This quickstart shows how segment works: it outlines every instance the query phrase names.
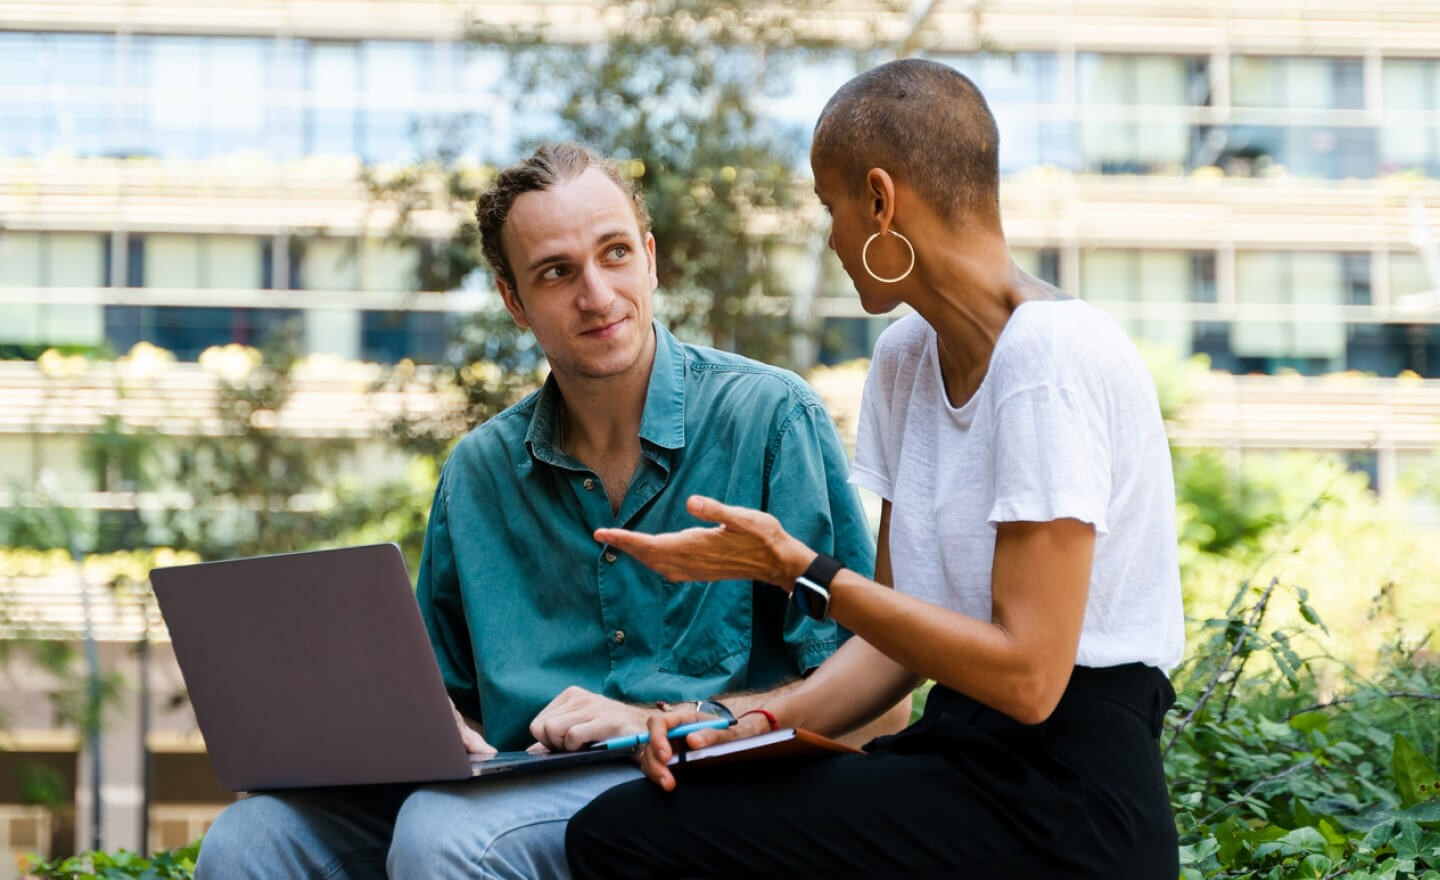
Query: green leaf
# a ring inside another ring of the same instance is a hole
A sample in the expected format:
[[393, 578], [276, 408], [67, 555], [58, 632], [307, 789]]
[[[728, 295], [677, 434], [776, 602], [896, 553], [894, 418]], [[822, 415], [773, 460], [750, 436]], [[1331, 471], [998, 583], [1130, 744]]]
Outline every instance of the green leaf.
[[1316, 710], [1308, 712], [1301, 713], [1289, 719], [1290, 726], [1299, 731], [1308, 733], [1318, 730], [1323, 732], [1329, 727], [1329, 717], [1324, 711]]
[[1385, 846], [1390, 842], [1398, 831], [1399, 825], [1394, 819], [1388, 818], [1370, 828], [1360, 842], [1361, 849], [1373, 851]]
[[1403, 860], [1412, 860], [1426, 855], [1424, 835], [1419, 825], [1411, 821], [1401, 820], [1399, 824], [1398, 832], [1390, 842], [1397, 858]]
[[1238, 817], [1230, 816], [1215, 831], [1215, 839], [1218, 845], [1218, 853], [1221, 863], [1228, 866], [1236, 864], [1238, 856], [1249, 851], [1248, 828]]
[[1286, 833], [1276, 840], [1263, 843], [1255, 849], [1255, 854], [1257, 858], [1273, 854], [1293, 854], [1304, 853], [1323, 854], [1327, 845], [1325, 837], [1314, 827], [1303, 827]]
[[1415, 822], [1428, 829], [1440, 831], [1440, 800], [1431, 799], [1397, 812], [1395, 817]]
[[1334, 864], [1332, 860], [1324, 855], [1313, 854], [1306, 857], [1298, 867], [1296, 872], [1293, 876], [1300, 878], [1323, 878], [1328, 875]]
[[1397, 791], [1405, 808], [1435, 797], [1440, 777], [1422, 753], [1417, 749], [1400, 733], [1394, 735], [1394, 746], [1392, 758], [1392, 771]]
[[1205, 838], [1195, 845], [1180, 846], [1180, 864], [1185, 865], [1194, 865], [1202, 863], [1218, 852], [1220, 847], [1217, 841], [1212, 838]]

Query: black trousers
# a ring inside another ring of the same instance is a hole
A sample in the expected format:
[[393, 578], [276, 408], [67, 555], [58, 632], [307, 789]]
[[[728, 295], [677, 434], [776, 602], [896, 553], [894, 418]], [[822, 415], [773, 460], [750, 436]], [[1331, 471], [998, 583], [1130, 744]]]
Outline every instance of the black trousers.
[[1177, 838], [1158, 749], [1162, 718], [1175, 699], [1167, 677], [1151, 667], [1136, 664], [1100, 669], [1077, 667], [1057, 710], [1042, 725], [1023, 725], [969, 698], [936, 685], [921, 719], [901, 733], [871, 742], [868, 755], [829, 757], [784, 764], [762, 762], [680, 770], [675, 791], [667, 794], [646, 780], [621, 785], [600, 796], [571, 820], [567, 834], [567, 853], [578, 880], [777, 877], [797, 878], [1104, 878], [1108, 880], [1174, 880], [1179, 874]]

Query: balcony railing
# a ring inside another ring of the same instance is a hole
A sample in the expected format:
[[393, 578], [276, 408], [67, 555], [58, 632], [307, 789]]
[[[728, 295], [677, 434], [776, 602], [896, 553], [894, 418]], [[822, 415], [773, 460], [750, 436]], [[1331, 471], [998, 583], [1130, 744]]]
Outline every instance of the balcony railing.
[[[1207, 52], [1218, 46], [1254, 51], [1300, 53], [1341, 50], [1357, 53], [1379, 47], [1433, 56], [1440, 50], [1440, 19], [1431, 0], [1225, 0], [1205, 4], [1182, 0], [940, 0], [923, 20], [914, 18], [911, 3], [876, 0], [836, 0], [805, 17], [805, 28], [861, 45], [905, 45], [964, 51], [984, 46], [1012, 50], [1059, 45], [1140, 52]], [[467, 0], [255, 0], [243, 4], [160, 0], [6, 0], [0, 3], [0, 17], [10, 29], [289, 36], [328, 39], [459, 39], [472, 19], [501, 27], [518, 24], [543, 27], [554, 40], [585, 41], [599, 38], [603, 25], [622, 26], [625, 18], [600, 14], [600, 3], [551, 0], [536, 2], [478, 2]]]
[[[222, 430], [214, 410], [220, 385], [216, 376], [195, 364], [174, 364], [150, 376], [136, 377], [122, 364], [94, 364], [72, 377], [49, 376], [34, 362], [0, 362], [0, 389], [4, 389], [5, 406], [0, 407], [0, 434], [39, 434], [87, 432], [101, 427], [110, 416], [118, 416], [126, 425], [182, 435], [213, 434]], [[383, 376], [380, 366], [348, 365], [339, 368], [340, 375], [301, 375], [287, 406], [273, 417], [276, 429], [304, 437], [369, 437], [382, 433], [401, 416], [422, 419], [447, 413], [453, 401], [419, 381], [412, 386], [375, 388], [374, 383]]]
[[[1002, 184], [1002, 208], [1007, 233], [1015, 244], [1178, 245], [1199, 242], [1215, 245], [1328, 247], [1353, 250], [1379, 244], [1408, 249], [1413, 230], [1409, 204], [1418, 198], [1432, 217], [1440, 216], [1440, 181], [1401, 176], [1364, 180], [1330, 181], [1294, 178], [1228, 178], [1204, 171], [1187, 176], [1101, 176], [1037, 169], [1008, 177]], [[0, 217], [14, 230], [172, 232], [280, 235], [385, 236], [395, 219], [389, 208], [372, 201], [357, 180], [358, 166], [349, 163], [187, 162], [162, 164], [141, 160], [46, 161], [0, 160]], [[444, 212], [420, 212], [411, 218], [418, 233], [440, 236], [451, 232], [458, 215]]]

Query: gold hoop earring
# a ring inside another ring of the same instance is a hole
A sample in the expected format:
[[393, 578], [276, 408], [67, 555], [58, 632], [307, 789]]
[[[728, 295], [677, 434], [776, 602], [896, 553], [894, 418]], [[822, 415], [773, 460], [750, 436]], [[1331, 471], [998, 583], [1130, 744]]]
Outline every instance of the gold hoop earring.
[[896, 283], [907, 278], [915, 266], [916, 254], [913, 245], [906, 236], [892, 229], [887, 234], [896, 236], [907, 245], [910, 252], [910, 262], [905, 271], [894, 277], [883, 277], [874, 272], [868, 264], [868, 249], [875, 239], [879, 238], [881, 233], [874, 233], [866, 241], [862, 249], [862, 264], [867, 273], [874, 279], [883, 283]]

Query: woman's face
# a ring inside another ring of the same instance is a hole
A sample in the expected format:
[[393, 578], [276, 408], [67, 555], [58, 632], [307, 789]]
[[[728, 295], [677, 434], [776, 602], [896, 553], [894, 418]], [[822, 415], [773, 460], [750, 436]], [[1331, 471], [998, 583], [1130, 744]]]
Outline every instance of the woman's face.
[[[863, 190], [854, 194], [837, 171], [815, 163], [811, 160], [816, 194], [829, 215], [831, 224], [828, 245], [836, 254], [859, 295], [862, 307], [870, 314], [883, 314], [894, 309], [901, 301], [895, 285], [878, 281], [866, 271], [862, 257], [862, 252], [869, 237], [880, 230], [875, 216], [873, 200]], [[880, 275], [889, 277], [903, 271], [908, 260], [908, 251], [903, 244], [888, 235], [871, 243], [868, 255], [871, 268]]]

